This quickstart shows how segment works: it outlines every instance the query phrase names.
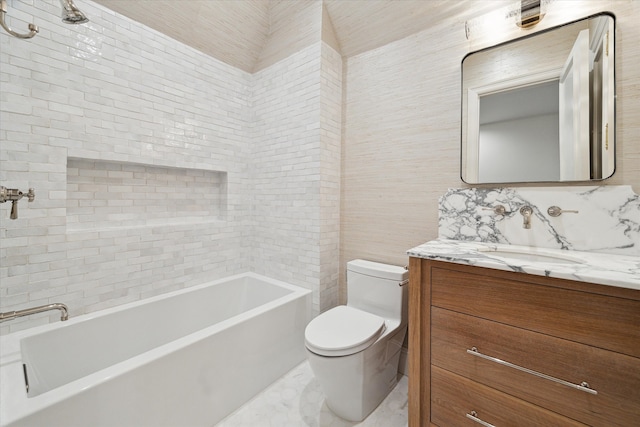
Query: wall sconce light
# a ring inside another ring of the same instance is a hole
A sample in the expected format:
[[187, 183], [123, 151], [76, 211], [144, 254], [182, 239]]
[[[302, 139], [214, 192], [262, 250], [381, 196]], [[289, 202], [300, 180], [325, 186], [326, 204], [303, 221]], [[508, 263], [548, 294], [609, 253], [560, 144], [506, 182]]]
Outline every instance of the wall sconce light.
[[545, 14], [542, 9], [541, 0], [521, 0], [520, 12], [518, 17], [516, 17], [516, 25], [522, 28], [526, 28], [533, 27], [541, 21]]
[[548, 10], [548, 6], [554, 0], [520, 0], [514, 3], [479, 16], [465, 22], [465, 33], [467, 40], [480, 34], [484, 34], [488, 33], [497, 34], [510, 32], [513, 28], [514, 22], [516, 26], [525, 29], [530, 28], [538, 24], [543, 18]]

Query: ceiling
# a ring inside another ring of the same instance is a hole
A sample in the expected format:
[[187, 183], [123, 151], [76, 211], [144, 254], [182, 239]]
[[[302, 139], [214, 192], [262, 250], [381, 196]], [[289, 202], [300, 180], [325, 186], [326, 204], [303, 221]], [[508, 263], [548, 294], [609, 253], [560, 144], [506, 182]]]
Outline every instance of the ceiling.
[[262, 51], [273, 28], [272, 9], [297, 9], [322, 1], [332, 25], [342, 56], [349, 57], [388, 44], [430, 27], [449, 17], [460, 16], [463, 23], [473, 2], [473, 10], [478, 14], [479, 4], [486, 9], [497, 7], [506, 0], [478, 1], [470, 0], [244, 0], [93, 0], [98, 3], [233, 66], [249, 72], [255, 71]]

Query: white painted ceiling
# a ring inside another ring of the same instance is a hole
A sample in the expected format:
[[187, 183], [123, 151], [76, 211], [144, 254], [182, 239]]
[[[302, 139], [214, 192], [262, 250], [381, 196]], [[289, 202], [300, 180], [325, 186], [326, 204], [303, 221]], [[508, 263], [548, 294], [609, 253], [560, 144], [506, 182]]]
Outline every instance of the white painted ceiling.
[[[461, 23], [470, 18], [465, 12], [470, 8], [471, 3], [475, 2], [473, 9], [478, 14], [478, 0], [93, 0], [102, 5], [231, 65], [250, 72], [254, 70], [270, 31], [270, 2], [291, 2], [292, 6], [297, 2], [323, 1], [331, 21], [343, 56], [348, 57], [388, 44], [435, 25], [442, 20], [452, 16], [461, 17]], [[482, 1], [487, 9], [498, 7], [503, 0]]]

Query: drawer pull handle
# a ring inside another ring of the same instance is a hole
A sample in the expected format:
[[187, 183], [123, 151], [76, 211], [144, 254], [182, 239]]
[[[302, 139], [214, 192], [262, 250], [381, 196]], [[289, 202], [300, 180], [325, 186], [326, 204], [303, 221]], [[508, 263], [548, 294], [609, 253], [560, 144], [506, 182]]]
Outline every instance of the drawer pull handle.
[[580, 384], [576, 384], [554, 377], [508, 362], [503, 360], [480, 353], [476, 347], [466, 350], [467, 353], [499, 364], [505, 366], [513, 368], [548, 380], [556, 382], [569, 387], [589, 393], [594, 395], [598, 394], [596, 390], [590, 388], [588, 382], [581, 382]]
[[495, 427], [495, 426], [489, 423], [484, 421], [477, 417], [478, 414], [474, 411], [473, 410], [468, 413], [467, 412], [466, 417], [486, 427]]

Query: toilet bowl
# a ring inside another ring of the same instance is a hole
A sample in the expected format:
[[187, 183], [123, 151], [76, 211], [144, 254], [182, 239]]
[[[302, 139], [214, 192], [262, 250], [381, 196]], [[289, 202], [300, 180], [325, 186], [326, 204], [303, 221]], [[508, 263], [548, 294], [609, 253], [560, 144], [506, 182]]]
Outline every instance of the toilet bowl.
[[407, 290], [408, 273], [406, 268], [362, 260], [354, 260], [347, 263], [347, 305], [338, 306], [319, 315], [308, 324], [305, 331], [305, 340], [307, 357], [313, 372], [323, 391], [326, 403], [332, 412], [349, 421], [361, 421], [373, 411], [396, 385], [400, 353], [407, 329]]

